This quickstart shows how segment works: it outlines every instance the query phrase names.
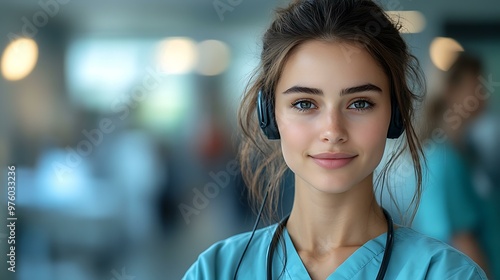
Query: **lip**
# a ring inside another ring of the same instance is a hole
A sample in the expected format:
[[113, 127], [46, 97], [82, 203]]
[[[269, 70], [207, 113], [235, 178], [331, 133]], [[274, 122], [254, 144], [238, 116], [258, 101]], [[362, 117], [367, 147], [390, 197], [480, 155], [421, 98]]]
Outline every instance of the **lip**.
[[321, 167], [328, 169], [336, 169], [345, 166], [351, 162], [358, 155], [346, 153], [322, 153], [320, 154], [312, 155], [310, 156], [316, 164], [317, 164]]

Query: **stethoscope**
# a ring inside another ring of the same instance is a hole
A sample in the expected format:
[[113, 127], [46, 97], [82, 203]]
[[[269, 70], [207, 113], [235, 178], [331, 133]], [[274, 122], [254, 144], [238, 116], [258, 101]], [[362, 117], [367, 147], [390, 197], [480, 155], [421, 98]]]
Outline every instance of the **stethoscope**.
[[[383, 280], [387, 270], [392, 251], [394, 240], [393, 242], [394, 228], [392, 218], [388, 212], [383, 208], [382, 209], [384, 214], [387, 221], [388, 230], [387, 233], [386, 244], [383, 257], [382, 262], [377, 275], [376, 280]], [[272, 263], [274, 252], [288, 220], [289, 215], [280, 221], [275, 230], [268, 249], [266, 270], [267, 274], [267, 280], [272, 280]], [[250, 244], [259, 223], [262, 212], [269, 192], [266, 192], [255, 223], [250, 237], [246, 245], [235, 270], [233, 279], [236, 280], [237, 273], [241, 264], [245, 254]]]

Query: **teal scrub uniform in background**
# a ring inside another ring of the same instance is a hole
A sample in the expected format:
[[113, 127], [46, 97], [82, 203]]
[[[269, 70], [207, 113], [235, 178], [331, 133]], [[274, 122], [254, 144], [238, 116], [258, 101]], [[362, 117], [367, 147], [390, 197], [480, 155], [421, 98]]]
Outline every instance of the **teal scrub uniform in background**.
[[475, 190], [471, 172], [472, 167], [462, 155], [451, 145], [446, 143], [435, 146], [432, 150], [427, 149], [424, 151], [427, 159], [427, 167], [424, 171], [423, 190], [419, 208], [413, 221], [412, 227], [419, 232], [451, 244], [452, 239], [455, 234], [466, 232], [473, 234], [479, 242], [481, 248], [485, 253], [490, 271], [494, 279], [500, 279], [500, 240], [498, 236], [500, 229], [499, 207], [500, 203], [500, 188], [496, 188], [486, 197], [481, 198]]
[[427, 161], [427, 169], [424, 170], [423, 189], [420, 205], [412, 225], [415, 230], [448, 243], [454, 234], [462, 231], [473, 232], [477, 229], [480, 223], [479, 209], [480, 209], [478, 197], [474, 192], [469, 169], [464, 159], [448, 144], [437, 145], [433, 150], [425, 150]]
[[[385, 279], [417, 280], [422, 279], [436, 279], [440, 280], [449, 279], [465, 280], [474, 279], [487, 279], [483, 271], [469, 258], [443, 242], [425, 236], [405, 227], [399, 227], [394, 230], [394, 243], [391, 257], [386, 274]], [[244, 233], [219, 242], [213, 245], [199, 256], [198, 260], [192, 265], [183, 278], [184, 280], [213, 279], [232, 279], [242, 253], [251, 233]], [[385, 248], [386, 232], [366, 243], [356, 251], [326, 279], [330, 280], [375, 279], [380, 267]], [[256, 231], [239, 269], [237, 279], [266, 279], [267, 252], [276, 224]], [[277, 279], [282, 271], [280, 279], [310, 279], [306, 269], [299, 256], [286, 229], [283, 233], [286, 251], [286, 264], [284, 265], [283, 249], [282, 242], [278, 242], [273, 259], [273, 279]]]

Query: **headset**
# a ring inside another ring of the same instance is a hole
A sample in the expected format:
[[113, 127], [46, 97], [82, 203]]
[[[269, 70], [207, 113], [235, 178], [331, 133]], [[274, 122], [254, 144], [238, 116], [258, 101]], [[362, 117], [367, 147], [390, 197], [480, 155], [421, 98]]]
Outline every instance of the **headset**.
[[[258, 116], [259, 124], [264, 134], [267, 138], [271, 140], [275, 140], [280, 139], [279, 131], [276, 123], [274, 111], [274, 107], [273, 103], [269, 100], [272, 95], [266, 94], [264, 90], [260, 90], [258, 94], [257, 103], [257, 112]], [[393, 95], [391, 93], [391, 119], [388, 131], [387, 138], [391, 139], [395, 139], [399, 138], [402, 134], [404, 130], [404, 126], [403, 119], [396, 100], [392, 97]]]

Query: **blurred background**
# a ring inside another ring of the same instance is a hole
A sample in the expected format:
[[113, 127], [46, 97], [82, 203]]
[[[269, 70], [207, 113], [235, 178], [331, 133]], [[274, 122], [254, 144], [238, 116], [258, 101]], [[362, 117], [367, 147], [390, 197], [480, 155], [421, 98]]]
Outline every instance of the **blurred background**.
[[[8, 228], [0, 226], [0, 279], [72, 279], [179, 279], [202, 251], [214, 242], [251, 229], [255, 217], [249, 208], [235, 158], [237, 150], [236, 110], [244, 89], [259, 58], [262, 36], [275, 7], [284, 5], [288, 1], [248, 0], [171, 0], [115, 1], [39, 0], [14, 1], [0, 0], [0, 52], [1, 58], [0, 95], [0, 164], [1, 168], [0, 221], [7, 221], [7, 166], [16, 165], [16, 273], [7, 271]], [[500, 225], [499, 128], [500, 58], [500, 4], [494, 0], [447, 0], [431, 2], [405, 0], [397, 1], [380, 1], [393, 17], [401, 17], [405, 30], [404, 35], [426, 74], [431, 96], [437, 96], [448, 72], [457, 58], [457, 52], [468, 52], [481, 62], [481, 70], [468, 85], [471, 90], [452, 102], [465, 105], [466, 113], [454, 112], [448, 117], [460, 116], [464, 131], [450, 139], [466, 139], [443, 142], [458, 143], [470, 176], [465, 197], [475, 197], [474, 202], [453, 202], [457, 209], [475, 212], [467, 226], [447, 227], [434, 236], [454, 244], [462, 244], [452, 237], [463, 232], [472, 237], [491, 276], [499, 279]], [[395, 179], [400, 180], [396, 200], [408, 205], [413, 189], [404, 185], [411, 173], [403, 170]], [[482, 85], [484, 100], [479, 107], [467, 94], [474, 97], [476, 85]], [[444, 226], [457, 212], [451, 207], [442, 207]], [[423, 209], [420, 218], [427, 222], [437, 210], [430, 210], [427, 217]], [[289, 208], [292, 195], [288, 195], [283, 203], [285, 211]], [[450, 182], [443, 192], [456, 192]], [[425, 200], [422, 205], [448, 205]], [[451, 84], [466, 87], [454, 79]], [[426, 145], [434, 156], [432, 145]]]

